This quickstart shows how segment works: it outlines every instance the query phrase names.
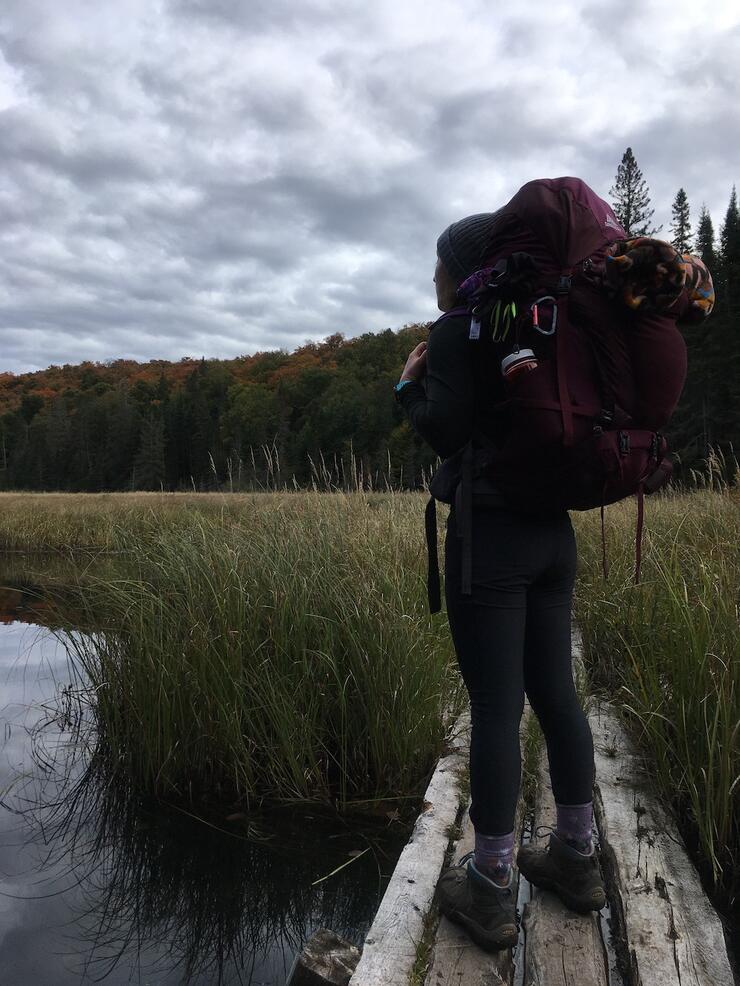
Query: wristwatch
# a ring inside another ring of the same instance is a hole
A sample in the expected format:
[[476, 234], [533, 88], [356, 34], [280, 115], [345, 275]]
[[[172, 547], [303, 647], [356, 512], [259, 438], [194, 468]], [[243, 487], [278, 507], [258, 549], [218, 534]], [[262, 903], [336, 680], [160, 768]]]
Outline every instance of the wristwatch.
[[397, 402], [399, 401], [399, 395], [402, 388], [408, 383], [413, 382], [412, 380], [408, 378], [404, 380], [401, 380], [394, 385], [394, 396]]

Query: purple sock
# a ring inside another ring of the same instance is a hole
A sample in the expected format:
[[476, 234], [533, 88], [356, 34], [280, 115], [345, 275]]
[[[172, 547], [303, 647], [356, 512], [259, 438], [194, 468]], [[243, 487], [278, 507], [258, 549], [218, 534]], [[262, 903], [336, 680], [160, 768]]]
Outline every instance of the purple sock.
[[573, 845], [579, 850], [588, 855], [592, 847], [592, 835], [593, 801], [577, 805], [563, 805], [556, 802], [557, 819], [555, 829], [557, 836]]
[[511, 865], [513, 856], [514, 834], [513, 829], [510, 833], [499, 835], [486, 835], [475, 831], [475, 851], [474, 860], [476, 868], [500, 878], [505, 877], [508, 869]]

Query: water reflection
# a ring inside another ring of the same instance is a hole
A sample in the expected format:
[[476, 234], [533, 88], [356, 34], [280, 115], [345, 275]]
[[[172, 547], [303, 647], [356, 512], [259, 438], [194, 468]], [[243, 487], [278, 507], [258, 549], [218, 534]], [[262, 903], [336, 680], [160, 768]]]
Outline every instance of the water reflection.
[[41, 621], [45, 612], [32, 601], [42, 597], [38, 572], [24, 582], [0, 578], [7, 588], [0, 632], [0, 737], [4, 738], [0, 759], [0, 960], [3, 985], [147, 982], [161, 984], [284, 984], [294, 956], [315, 928], [324, 925], [360, 945], [408, 833], [384, 819], [358, 828], [318, 811], [279, 811], [229, 815], [223, 812], [199, 819], [176, 807], [141, 803], [134, 792], [114, 783], [94, 752], [94, 743], [80, 711], [64, 647], [49, 635], [17, 622], [18, 616]]

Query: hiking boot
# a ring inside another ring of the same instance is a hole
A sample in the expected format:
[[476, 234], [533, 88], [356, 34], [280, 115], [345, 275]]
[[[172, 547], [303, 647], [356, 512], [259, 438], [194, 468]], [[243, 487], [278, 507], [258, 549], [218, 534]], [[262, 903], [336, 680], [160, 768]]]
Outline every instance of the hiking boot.
[[440, 911], [452, 921], [463, 926], [473, 941], [486, 951], [495, 951], [515, 945], [518, 939], [518, 930], [514, 890], [513, 869], [510, 869], [509, 884], [501, 887], [475, 867], [473, 850], [462, 857], [459, 864], [444, 871], [437, 885]]
[[566, 906], [581, 913], [600, 909], [605, 906], [606, 896], [595, 846], [592, 855], [586, 856], [558, 836], [551, 826], [545, 825], [537, 827], [536, 836], [540, 829], [550, 829], [550, 837], [547, 848], [524, 845], [518, 848], [516, 860], [520, 872], [535, 886], [553, 891]]

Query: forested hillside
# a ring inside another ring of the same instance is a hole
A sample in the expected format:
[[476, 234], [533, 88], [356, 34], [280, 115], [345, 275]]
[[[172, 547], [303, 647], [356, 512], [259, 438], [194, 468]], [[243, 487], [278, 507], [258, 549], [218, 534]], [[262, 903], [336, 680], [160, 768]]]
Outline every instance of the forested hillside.
[[391, 394], [409, 351], [426, 335], [427, 324], [345, 340], [341, 333], [301, 347], [291, 354], [281, 351], [263, 352], [233, 360], [156, 361], [144, 364], [121, 360], [106, 364], [65, 365], [26, 375], [0, 375], [0, 487], [43, 490], [210, 489], [223, 487], [238, 489], [309, 482], [313, 463], [321, 470], [321, 459], [342, 480], [342, 458], [348, 483], [352, 452], [356, 468], [382, 485], [391, 461], [389, 481], [397, 485], [420, 475], [421, 467], [434, 461], [434, 454], [412, 434]]

